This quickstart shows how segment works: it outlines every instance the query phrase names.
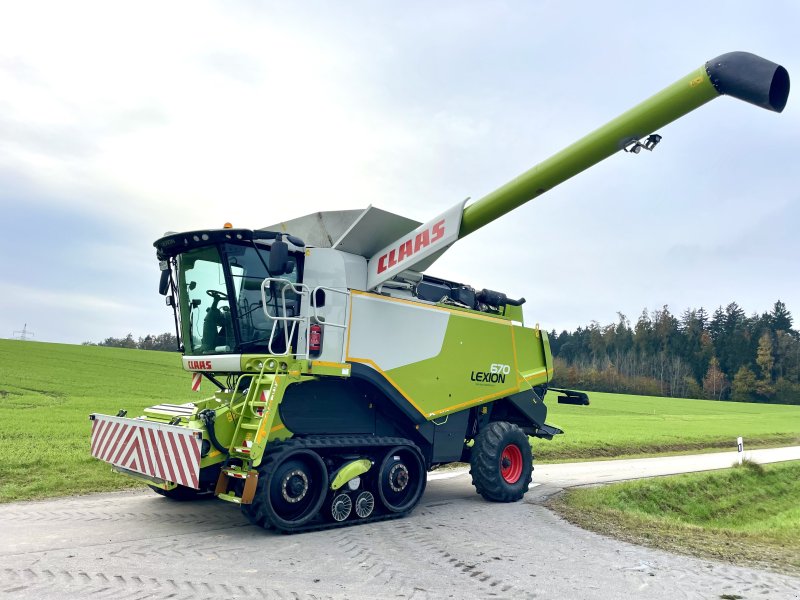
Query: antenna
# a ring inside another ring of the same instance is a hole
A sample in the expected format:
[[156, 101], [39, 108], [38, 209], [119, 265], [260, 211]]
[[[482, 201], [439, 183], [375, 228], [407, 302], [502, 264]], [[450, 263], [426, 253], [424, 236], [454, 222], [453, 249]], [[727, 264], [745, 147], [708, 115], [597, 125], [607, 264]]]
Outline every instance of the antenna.
[[26, 341], [34, 336], [34, 332], [27, 330], [27, 323], [25, 323], [22, 330], [17, 330], [13, 331], [13, 339], [17, 339], [19, 340]]

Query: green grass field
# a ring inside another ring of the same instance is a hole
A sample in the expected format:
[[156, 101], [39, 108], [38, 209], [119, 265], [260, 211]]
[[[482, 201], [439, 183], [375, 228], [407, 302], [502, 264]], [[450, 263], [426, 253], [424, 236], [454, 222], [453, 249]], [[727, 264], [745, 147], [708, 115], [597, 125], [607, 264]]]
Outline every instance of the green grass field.
[[770, 405], [625, 395], [590, 392], [591, 406], [558, 405], [553, 394], [548, 394], [548, 422], [565, 430], [565, 434], [557, 437], [551, 442], [538, 442], [535, 451], [538, 460], [584, 459], [618, 457], [624, 455], [634, 455], [707, 450], [711, 448], [736, 450], [736, 437], [743, 436], [746, 448], [800, 444], [800, 406]]
[[[185, 402], [191, 400], [190, 375], [181, 370], [179, 354], [122, 349], [0, 340], [0, 481], [0, 502], [134, 487], [142, 484], [111, 472], [108, 466], [89, 456], [90, 422], [87, 415], [94, 412], [115, 414], [124, 407], [133, 416], [147, 406], [161, 402]], [[210, 385], [205, 383], [203, 391], [210, 392]]]
[[[89, 457], [90, 412], [114, 414], [122, 407], [135, 417], [144, 407], [162, 402], [186, 402], [198, 397], [190, 391], [190, 375], [181, 369], [179, 354], [122, 349], [0, 340], [0, 502], [116, 489], [141, 485], [128, 478], [110, 472], [109, 466]], [[536, 441], [537, 460], [583, 459], [675, 451], [699, 450], [711, 447], [733, 448], [738, 435], [744, 436], [748, 449], [757, 445], [786, 445], [799, 443], [800, 407], [742, 404], [593, 393], [591, 407], [560, 405], [550, 399], [551, 415], [548, 421], [567, 431], [552, 442]], [[213, 387], [204, 382], [202, 391], [209, 394]]]
[[800, 461], [763, 466], [748, 462], [733, 469], [644, 480], [592, 488], [571, 490], [549, 504], [559, 512], [582, 527], [631, 541], [671, 550], [745, 564], [755, 564], [800, 575], [800, 506], [797, 501], [800, 496]]

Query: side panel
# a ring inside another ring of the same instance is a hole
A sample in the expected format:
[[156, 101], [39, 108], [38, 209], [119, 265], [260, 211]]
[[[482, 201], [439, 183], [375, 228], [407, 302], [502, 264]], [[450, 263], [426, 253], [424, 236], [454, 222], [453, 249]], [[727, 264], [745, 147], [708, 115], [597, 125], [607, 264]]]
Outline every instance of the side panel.
[[318, 380], [288, 386], [279, 408], [279, 414], [284, 425], [295, 434], [339, 434], [348, 433], [359, 434], [374, 433], [376, 429], [376, 418], [372, 400], [351, 382], [330, 378], [323, 378]]
[[470, 410], [464, 410], [449, 416], [445, 422], [440, 425], [434, 427], [434, 441], [432, 458], [432, 462], [437, 463], [439, 462], [444, 463], [457, 461], [461, 459], [464, 448], [466, 433], [470, 415]]
[[514, 330], [520, 375], [532, 386], [541, 385], [548, 382], [552, 376], [552, 360], [548, 361], [547, 357], [549, 353], [549, 343], [546, 332], [538, 330], [515, 326]]
[[410, 303], [389, 300], [378, 296], [357, 294], [353, 293], [349, 335], [348, 356], [363, 362], [372, 363], [384, 372], [389, 371], [398, 367], [436, 357], [442, 350], [450, 316], [448, 312]]
[[[347, 380], [327, 377], [288, 386], [278, 410], [283, 425], [295, 435], [332, 434], [371, 434], [379, 436], [399, 436], [411, 439], [419, 446], [429, 463], [432, 461], [435, 429], [437, 434], [436, 443], [446, 446], [447, 456], [459, 454], [463, 444], [466, 421], [461, 427], [461, 431], [449, 436], [438, 432], [439, 428], [424, 420], [392, 387], [382, 388], [380, 377], [374, 369], [355, 363], [353, 367], [353, 377]], [[447, 426], [446, 433], [453, 433], [452, 427]], [[449, 418], [447, 422], [454, 423], [459, 419]]]
[[368, 365], [379, 372], [426, 418], [430, 420], [488, 401], [507, 396], [530, 387], [520, 374], [515, 349], [515, 330], [510, 321], [489, 316], [479, 315], [374, 295], [353, 292], [347, 360]]

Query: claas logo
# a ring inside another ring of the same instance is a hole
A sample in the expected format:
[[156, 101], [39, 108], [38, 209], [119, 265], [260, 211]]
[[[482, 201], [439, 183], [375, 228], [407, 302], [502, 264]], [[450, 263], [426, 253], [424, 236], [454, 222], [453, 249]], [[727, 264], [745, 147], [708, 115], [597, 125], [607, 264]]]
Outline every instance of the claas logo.
[[212, 365], [211, 361], [207, 360], [190, 360], [186, 362], [189, 369], [200, 370], [212, 370]]
[[429, 228], [402, 242], [397, 246], [385, 254], [379, 257], [378, 262], [377, 273], [380, 274], [389, 268], [393, 267], [419, 252], [444, 237], [445, 233], [445, 220], [442, 219]]

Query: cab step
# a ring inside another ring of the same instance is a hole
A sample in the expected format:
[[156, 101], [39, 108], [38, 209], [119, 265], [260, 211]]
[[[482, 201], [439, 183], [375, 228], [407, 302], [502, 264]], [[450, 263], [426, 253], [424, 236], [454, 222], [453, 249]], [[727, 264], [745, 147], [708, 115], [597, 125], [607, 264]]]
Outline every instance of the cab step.
[[[255, 470], [246, 470], [236, 467], [229, 467], [221, 470], [215, 489], [215, 495], [221, 499], [230, 502], [238, 504], [250, 504], [254, 496], [258, 479], [258, 472]], [[241, 496], [237, 496], [235, 489], [230, 489], [230, 483], [231, 479], [238, 480], [244, 480], [244, 486], [241, 493]]]

